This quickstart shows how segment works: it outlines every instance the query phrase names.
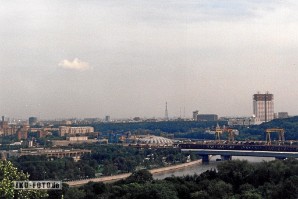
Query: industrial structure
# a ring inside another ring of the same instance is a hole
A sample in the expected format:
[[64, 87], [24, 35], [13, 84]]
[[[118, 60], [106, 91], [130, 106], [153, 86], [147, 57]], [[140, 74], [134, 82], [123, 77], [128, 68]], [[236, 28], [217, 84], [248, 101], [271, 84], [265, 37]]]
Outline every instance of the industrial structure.
[[221, 133], [222, 135], [223, 131], [220, 127], [218, 123], [215, 129], [215, 140], [216, 140], [220, 141]]
[[285, 132], [284, 129], [280, 128], [269, 128], [271, 129], [266, 129], [266, 143], [267, 145], [271, 145], [272, 141], [271, 143], [271, 138], [270, 134], [276, 132], [277, 132], [279, 136], [279, 140], [278, 141], [280, 146], [280, 144], [284, 144], [285, 140], [285, 135], [284, 137]]
[[238, 135], [239, 135], [239, 131], [236, 129], [229, 128], [225, 128], [223, 131], [223, 132], [227, 132], [228, 134], [227, 141], [230, 142], [234, 142], [235, 140], [235, 136]]
[[[247, 156], [270, 157], [274, 157], [278, 159], [284, 159], [290, 157], [294, 158], [298, 158], [298, 149], [297, 145], [292, 145], [292, 143], [289, 145], [284, 145], [285, 141], [285, 130], [282, 128], [269, 128], [265, 130], [266, 136], [266, 142], [253, 141], [251, 142], [247, 141], [243, 141], [235, 142], [235, 136], [239, 134], [238, 130], [230, 128], [220, 128], [218, 124], [214, 131], [215, 137], [216, 142], [195, 142], [183, 143], [178, 145], [181, 150], [185, 152], [193, 151], [197, 153], [202, 156], [203, 162], [209, 162], [209, 155], [221, 155], [223, 160], [231, 160], [232, 156]], [[225, 132], [228, 132], [228, 142], [224, 142], [220, 141], [220, 135]], [[271, 133], [278, 133], [278, 141], [272, 144], [271, 139]]]
[[169, 120], [168, 110], [167, 103], [166, 101], [165, 114], [165, 120]]

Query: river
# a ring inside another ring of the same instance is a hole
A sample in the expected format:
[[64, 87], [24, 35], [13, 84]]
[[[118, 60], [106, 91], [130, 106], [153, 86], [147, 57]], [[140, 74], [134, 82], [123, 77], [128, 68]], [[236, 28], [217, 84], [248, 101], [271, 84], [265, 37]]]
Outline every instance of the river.
[[[217, 161], [215, 160], [221, 157], [219, 156], [213, 156], [210, 161], [209, 164], [202, 164], [189, 167], [175, 171], [165, 173], [155, 174], [153, 175], [154, 179], [163, 179], [167, 177], [174, 176], [184, 176], [189, 175], [200, 174], [208, 170], [215, 169], [216, 169], [217, 165], [221, 163], [221, 161]], [[275, 158], [267, 157], [263, 157], [237, 156], [233, 156], [232, 159], [234, 160], [238, 159], [239, 160], [246, 160], [250, 162], [258, 162], [275, 160]]]

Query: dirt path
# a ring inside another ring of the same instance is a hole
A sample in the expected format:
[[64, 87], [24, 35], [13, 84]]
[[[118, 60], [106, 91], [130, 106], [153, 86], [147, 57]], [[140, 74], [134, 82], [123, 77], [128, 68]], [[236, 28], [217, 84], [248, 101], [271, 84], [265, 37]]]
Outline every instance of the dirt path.
[[[104, 182], [104, 183], [117, 181], [123, 179], [124, 179], [131, 175], [131, 173], [127, 173], [125, 174], [121, 174], [117, 175], [100, 177], [96, 178], [91, 178], [79, 180], [64, 182], [67, 184], [72, 187], [76, 186], [80, 186], [86, 184], [91, 181], [96, 182]], [[151, 174], [165, 173], [170, 172], [188, 167], [199, 164], [201, 164], [202, 161], [201, 160], [198, 160], [190, 162], [172, 166], [164, 167], [156, 169], [149, 170]]]

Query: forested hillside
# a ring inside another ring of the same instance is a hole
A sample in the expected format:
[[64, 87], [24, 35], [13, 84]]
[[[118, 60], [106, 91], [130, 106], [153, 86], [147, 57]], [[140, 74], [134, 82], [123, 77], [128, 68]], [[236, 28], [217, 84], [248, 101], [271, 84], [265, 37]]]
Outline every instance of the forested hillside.
[[[103, 133], [103, 134], [111, 132], [119, 133], [130, 132], [133, 134], [150, 134], [166, 136], [171, 135], [176, 138], [204, 139], [214, 139], [215, 136], [211, 134], [205, 133], [205, 129], [213, 129], [218, 124], [222, 127], [228, 124], [226, 121], [213, 122], [201, 121], [200, 122], [194, 121], [166, 121], [164, 122], [150, 122], [128, 123], [106, 123], [94, 124], [95, 130]], [[268, 128], [285, 128], [285, 136], [286, 140], [294, 140], [298, 139], [298, 116], [285, 119], [276, 119], [266, 123], [260, 125], [242, 126], [234, 126], [233, 128], [239, 129], [240, 135], [235, 138], [238, 140], [265, 140], [265, 130]], [[277, 133], [272, 133], [272, 139], [278, 139]], [[223, 134], [223, 138], [227, 137]]]

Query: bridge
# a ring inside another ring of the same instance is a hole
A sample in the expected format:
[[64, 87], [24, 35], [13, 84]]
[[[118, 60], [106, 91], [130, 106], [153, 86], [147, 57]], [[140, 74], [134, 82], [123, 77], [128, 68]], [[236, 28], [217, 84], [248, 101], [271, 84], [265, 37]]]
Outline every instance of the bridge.
[[209, 162], [209, 155], [221, 155], [223, 160], [231, 160], [233, 156], [244, 156], [267, 157], [274, 157], [277, 159], [298, 158], [298, 146], [280, 145], [252, 145], [230, 144], [201, 144], [189, 143], [187, 144], [179, 144], [179, 149], [180, 147], [182, 152], [188, 152], [193, 151], [202, 156], [203, 162]]

